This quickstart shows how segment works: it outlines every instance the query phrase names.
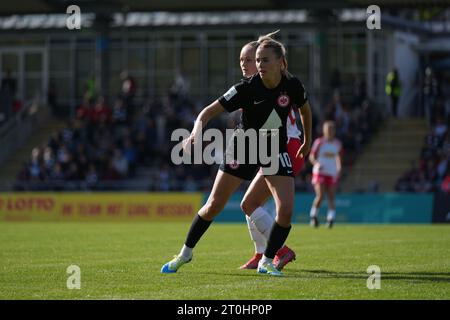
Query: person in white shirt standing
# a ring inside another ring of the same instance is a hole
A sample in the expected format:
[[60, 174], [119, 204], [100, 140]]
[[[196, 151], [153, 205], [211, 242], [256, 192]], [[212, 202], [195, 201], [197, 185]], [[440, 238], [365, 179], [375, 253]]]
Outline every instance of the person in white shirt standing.
[[335, 136], [336, 127], [334, 121], [325, 121], [323, 125], [323, 136], [315, 140], [312, 147], [309, 159], [313, 166], [313, 170], [312, 183], [314, 187], [316, 195], [311, 208], [310, 214], [311, 222], [311, 226], [318, 227], [319, 223], [317, 217], [325, 192], [328, 198], [328, 205], [327, 224], [330, 229], [333, 225], [335, 220], [336, 211], [335, 204], [335, 198], [336, 188], [341, 171], [342, 165], [341, 157], [342, 151], [342, 144]]

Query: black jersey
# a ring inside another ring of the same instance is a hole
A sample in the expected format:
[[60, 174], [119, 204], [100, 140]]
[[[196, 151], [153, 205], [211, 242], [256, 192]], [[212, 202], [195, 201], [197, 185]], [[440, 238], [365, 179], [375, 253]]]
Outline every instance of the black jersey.
[[[237, 128], [259, 130], [263, 129], [268, 130], [278, 130], [278, 134], [273, 135], [278, 141], [279, 148], [277, 157], [278, 169], [272, 172], [264, 171], [263, 175], [270, 175], [293, 176], [293, 170], [286, 147], [287, 143], [287, 121], [292, 107], [302, 107], [307, 100], [306, 92], [301, 82], [295, 77], [288, 78], [283, 76], [277, 88], [269, 89], [265, 87], [258, 73], [248, 79], [244, 79], [240, 82], [232, 87], [218, 100], [221, 104], [228, 112], [233, 112], [242, 107], [241, 123]], [[254, 164], [248, 161], [250, 153], [252, 155], [252, 149], [248, 142], [245, 147], [244, 162], [240, 162], [234, 153], [229, 150], [236, 150], [236, 142], [233, 138], [228, 145], [220, 169], [225, 172], [243, 179], [252, 180], [260, 166], [266, 168], [272, 165], [273, 161], [269, 164], [260, 162]], [[271, 134], [266, 137], [272, 140]], [[231, 161], [227, 162], [226, 155]]]
[[289, 78], [283, 75], [277, 88], [269, 89], [265, 87], [259, 74], [256, 74], [250, 78], [241, 80], [240, 82], [232, 87], [222, 96], [218, 100], [223, 107], [230, 113], [242, 107], [241, 127], [245, 130], [251, 128], [256, 130], [263, 129], [279, 129], [280, 135], [283, 139], [287, 140], [286, 134], [287, 130], [286, 126], [287, 120], [291, 107], [302, 107], [307, 100], [307, 95], [303, 85], [299, 79], [293, 76]]

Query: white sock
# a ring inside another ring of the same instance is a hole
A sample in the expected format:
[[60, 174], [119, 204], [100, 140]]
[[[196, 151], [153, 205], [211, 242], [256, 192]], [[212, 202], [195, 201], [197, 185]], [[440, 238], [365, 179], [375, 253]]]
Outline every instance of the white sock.
[[330, 221], [335, 219], [336, 212], [334, 211], [336, 210], [328, 210], [327, 219], [327, 221]]
[[180, 252], [179, 255], [180, 256], [182, 256], [186, 261], [191, 259], [192, 257], [193, 248], [190, 248], [185, 245], [183, 245], [183, 247]]
[[317, 216], [317, 208], [313, 206], [312, 205], [310, 212], [310, 217], [313, 218]]
[[267, 257], [264, 255], [263, 255], [259, 263], [259, 264], [263, 265], [261, 264], [268, 263], [273, 263], [273, 259], [271, 259]]
[[261, 207], [259, 207], [249, 216], [250, 222], [251, 220], [256, 227], [259, 232], [265, 237], [266, 242], [266, 244], [268, 240], [270, 235], [271, 230], [275, 221], [273, 217], [264, 209]]
[[258, 230], [254, 224], [246, 214], [246, 216], [247, 224], [251, 239], [253, 240], [255, 247], [256, 254], [257, 253], [264, 253], [266, 246], [267, 242], [263, 234], [260, 232]]

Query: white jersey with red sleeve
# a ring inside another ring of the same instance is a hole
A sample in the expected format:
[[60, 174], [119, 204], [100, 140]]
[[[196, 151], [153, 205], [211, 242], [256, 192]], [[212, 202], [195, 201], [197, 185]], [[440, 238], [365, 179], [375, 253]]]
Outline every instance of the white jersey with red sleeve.
[[296, 117], [294, 109], [291, 108], [291, 109], [288, 115], [286, 127], [287, 129], [287, 135], [288, 139], [291, 138], [295, 138], [299, 139], [301, 135], [301, 132], [298, 127], [296, 123]]
[[342, 151], [342, 145], [340, 141], [336, 138], [331, 141], [328, 141], [322, 137], [323, 138], [317, 138], [314, 142], [311, 151], [318, 163], [313, 166], [313, 174], [318, 174], [330, 176], [334, 177], [337, 176], [337, 167], [336, 158]]

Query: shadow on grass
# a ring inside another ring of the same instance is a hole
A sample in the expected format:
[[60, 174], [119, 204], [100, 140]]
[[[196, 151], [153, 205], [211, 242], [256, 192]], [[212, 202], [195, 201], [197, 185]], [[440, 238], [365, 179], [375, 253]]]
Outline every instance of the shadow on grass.
[[[201, 272], [197, 272], [197, 274], [204, 275], [212, 275], [236, 277], [256, 278], [260, 277], [281, 278], [297, 278], [310, 279], [314, 278], [355, 279], [367, 279], [370, 274], [355, 272], [338, 272], [327, 270], [288, 270], [283, 270], [284, 276], [282, 277], [276, 277], [263, 274], [259, 274], [254, 270], [238, 270], [235, 272], [219, 272], [215, 271]], [[431, 272], [381, 272], [381, 276], [383, 280], [411, 280], [422, 281], [445, 282], [450, 283], [450, 273], [440, 272], [435, 273]]]
[[223, 276], [237, 277], [258, 278], [268, 278], [266, 277], [275, 278], [279, 278], [281, 279], [286, 278], [290, 278], [294, 277], [298, 278], [300, 276], [289, 274], [284, 273], [284, 276], [280, 277], [267, 275], [268, 274], [260, 274], [255, 271], [257, 270], [243, 270], [239, 271], [239, 270], [233, 273], [231, 272], [219, 272], [215, 271], [207, 272], [198, 272], [196, 273], [202, 275], [206, 276], [210, 275]]
[[[440, 272], [426, 272], [428, 271], [420, 272], [385, 272], [381, 271], [381, 279], [402, 280], [412, 280], [425, 281], [446, 282], [450, 283], [450, 273]], [[351, 272], [338, 272], [326, 270], [290, 270], [289, 272], [290, 274], [294, 273], [299, 277], [309, 277], [304, 273], [315, 275], [310, 277], [319, 278], [333, 278], [356, 279], [367, 279], [368, 275], [367, 273]]]

